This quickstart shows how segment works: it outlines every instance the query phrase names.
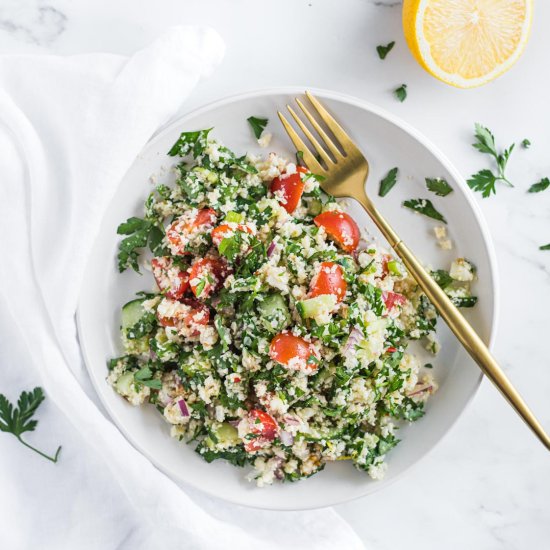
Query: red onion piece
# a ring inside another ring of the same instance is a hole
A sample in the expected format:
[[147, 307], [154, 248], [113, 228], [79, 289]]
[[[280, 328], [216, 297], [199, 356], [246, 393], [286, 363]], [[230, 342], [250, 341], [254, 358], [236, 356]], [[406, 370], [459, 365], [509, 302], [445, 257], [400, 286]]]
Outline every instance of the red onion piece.
[[355, 352], [355, 347], [363, 337], [362, 331], [356, 326], [352, 330], [345, 344], [342, 349], [342, 355], [346, 355], [349, 352]]
[[434, 387], [430, 384], [426, 384], [422, 385], [423, 384], [418, 384], [412, 389], [414, 390], [406, 395], [409, 397], [419, 395], [427, 391], [430, 392], [433, 388]]
[[190, 415], [189, 410], [186, 403], [184, 399], [183, 398], [178, 400], [178, 405], [180, 409], [181, 413], [183, 417], [189, 417]]
[[273, 241], [272, 241], [269, 246], [267, 250], [267, 256], [269, 259], [272, 255], [276, 247], [276, 243]]
[[285, 431], [281, 431], [279, 435], [279, 437], [281, 441], [284, 445], [288, 446], [292, 445], [294, 440], [294, 436], [290, 433]]
[[288, 414], [283, 416], [283, 423], [287, 425], [296, 426], [301, 424], [301, 421], [296, 416]]

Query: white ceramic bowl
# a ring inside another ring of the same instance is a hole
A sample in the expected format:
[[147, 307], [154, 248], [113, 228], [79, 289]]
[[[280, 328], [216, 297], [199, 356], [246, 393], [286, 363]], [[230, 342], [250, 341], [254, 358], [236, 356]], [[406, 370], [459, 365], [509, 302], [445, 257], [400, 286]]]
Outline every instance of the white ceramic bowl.
[[[384, 481], [374, 481], [345, 461], [330, 464], [319, 474], [297, 483], [278, 484], [260, 489], [244, 479], [245, 472], [222, 461], [207, 464], [188, 446], [169, 437], [169, 426], [152, 406], [133, 408], [106, 384], [106, 360], [121, 353], [119, 330], [120, 307], [140, 291], [152, 288], [152, 276], [146, 273], [142, 278], [131, 271], [119, 274], [116, 267], [117, 225], [131, 215], [142, 216], [143, 201], [152, 189], [150, 176], [154, 174], [160, 183], [171, 178], [168, 168], [176, 161], [165, 154], [183, 131], [214, 127], [213, 135], [239, 154], [248, 151], [265, 154], [272, 150], [294, 156], [294, 151], [275, 114], [302, 93], [301, 89], [286, 88], [247, 93], [219, 101], [188, 114], [168, 126], [147, 144], [126, 175], [106, 213], [89, 261], [79, 308], [79, 335], [90, 376], [106, 409], [128, 440], [162, 470], [175, 479], [217, 497], [239, 504], [268, 509], [293, 510], [328, 506], [372, 493], [385, 487], [428, 453], [458, 418], [476, 391], [481, 379], [481, 373], [442, 322], [437, 332], [443, 349], [435, 359], [418, 347], [417, 351], [435, 365], [433, 373], [440, 386], [439, 390], [429, 401], [423, 419], [399, 429], [398, 437], [403, 441], [386, 457], [389, 467]], [[453, 258], [465, 256], [477, 265], [479, 278], [473, 289], [480, 299], [477, 306], [465, 313], [484, 340], [490, 343], [494, 335], [497, 296], [495, 259], [487, 228], [469, 190], [449, 161], [417, 131], [393, 116], [363, 101], [331, 92], [313, 91], [349, 132], [369, 160], [371, 170], [366, 190], [400, 235], [423, 261], [434, 266], [448, 268]], [[447, 253], [438, 248], [433, 233], [434, 221], [402, 208], [404, 198], [429, 197], [446, 218], [454, 249]], [[261, 150], [253, 138], [246, 119], [252, 115], [270, 118], [267, 130], [274, 135], [268, 150]], [[445, 177], [455, 191], [443, 199], [425, 190], [424, 177]], [[384, 199], [377, 197], [378, 182], [394, 165], [400, 168], [399, 183]], [[352, 203], [350, 211], [360, 223], [376, 234], [363, 211]]]

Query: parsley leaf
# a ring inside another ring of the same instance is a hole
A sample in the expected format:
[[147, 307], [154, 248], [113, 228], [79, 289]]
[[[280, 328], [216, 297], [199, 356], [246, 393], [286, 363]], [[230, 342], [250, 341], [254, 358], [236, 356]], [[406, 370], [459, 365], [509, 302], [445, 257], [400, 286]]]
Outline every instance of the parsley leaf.
[[442, 178], [425, 178], [426, 183], [428, 190], [433, 192], [439, 196], [446, 196], [452, 192], [453, 192], [453, 188], [449, 184], [446, 179]]
[[539, 250], [550, 250], [550, 242], [549, 244], [543, 245], [539, 247]]
[[514, 148], [515, 143], [501, 153], [497, 151], [494, 137], [490, 130], [476, 122], [475, 127], [475, 134], [476, 142], [471, 145], [482, 153], [488, 154], [494, 158], [497, 166], [497, 175], [488, 169], [481, 170], [472, 176], [466, 181], [473, 190], [481, 192], [484, 198], [489, 197], [491, 193], [496, 193], [495, 182], [502, 181], [511, 187], [514, 185], [505, 177], [505, 170], [510, 156]]
[[183, 157], [192, 152], [194, 158], [196, 158], [202, 154], [206, 148], [208, 135], [213, 128], [181, 133], [180, 137], [172, 147], [168, 153], [171, 156], [178, 156]]
[[448, 223], [447, 222], [443, 215], [438, 212], [435, 208], [430, 200], [426, 199], [412, 199], [403, 202], [403, 206], [433, 219], [435, 219], [444, 223]]
[[431, 272], [432, 277], [442, 289], [447, 288], [451, 283], [452, 285], [453, 280], [450, 275], [446, 270], [439, 269]]
[[462, 308], [469, 308], [474, 307], [478, 300], [477, 296], [455, 297], [450, 297], [452, 303], [457, 307]]
[[381, 60], [384, 60], [389, 52], [391, 51], [395, 44], [395, 41], [391, 41], [391, 42], [384, 46], [385, 45], [378, 45], [376, 48], [378, 55]]
[[127, 221], [120, 224], [117, 229], [117, 233], [123, 235], [129, 235], [119, 243], [118, 264], [119, 271], [122, 272], [129, 267], [139, 273], [138, 259], [139, 255], [138, 249], [145, 247], [148, 243], [152, 252], [156, 254], [162, 250], [162, 246], [163, 232], [150, 220], [135, 217], [131, 217]]
[[162, 384], [161, 380], [153, 378], [153, 372], [149, 366], [145, 366], [139, 370], [134, 373], [134, 380], [137, 384], [141, 384], [149, 387], [153, 389], [159, 390], [162, 388]]
[[383, 197], [387, 195], [397, 182], [398, 168], [394, 166], [388, 173], [380, 182], [379, 196]]
[[50, 457], [22, 440], [21, 434], [34, 430], [38, 424], [38, 420], [30, 420], [45, 398], [42, 388], [36, 387], [30, 392], [23, 391], [20, 395], [16, 409], [3, 394], [0, 394], [0, 431], [12, 434], [24, 445], [45, 458], [55, 463], [57, 462], [61, 450], [61, 446], [59, 446], [54, 456]]
[[491, 193], [496, 194], [495, 182], [499, 179], [488, 169], [483, 169], [478, 172], [470, 177], [467, 181], [468, 186], [475, 191], [481, 192], [483, 197], [485, 198], [489, 197]]
[[528, 149], [531, 145], [531, 143], [529, 139], [523, 139], [521, 143], [521, 145], [524, 149]]
[[268, 118], [260, 118], [252, 116], [247, 119], [257, 140], [261, 137], [261, 135], [268, 123]]
[[550, 180], [546, 177], [545, 177], [538, 182], [532, 185], [531, 186], [528, 191], [530, 193], [535, 193], [543, 191], [547, 189], [550, 185]]
[[407, 97], [407, 86], [406, 84], [402, 84], [402, 85], [394, 90], [394, 94], [397, 99], [401, 102], [403, 102]]

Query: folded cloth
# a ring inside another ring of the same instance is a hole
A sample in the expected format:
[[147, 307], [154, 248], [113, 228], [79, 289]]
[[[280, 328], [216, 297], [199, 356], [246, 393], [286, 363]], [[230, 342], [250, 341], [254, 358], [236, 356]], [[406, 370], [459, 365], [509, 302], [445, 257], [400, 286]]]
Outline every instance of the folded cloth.
[[[214, 30], [177, 26], [130, 58], [107, 54], [70, 56], [0, 56], [0, 288], [1, 372], [0, 391], [16, 398], [15, 389], [6, 385], [24, 381], [43, 386], [50, 402], [68, 419], [61, 462], [54, 466], [5, 436], [0, 434], [0, 547], [5, 548], [75, 548], [110, 548], [263, 548], [362, 548], [352, 529], [332, 510], [285, 514], [248, 510], [215, 501], [173, 482], [133, 448], [104, 414], [91, 387], [80, 355], [75, 324], [75, 315], [85, 264], [104, 212], [121, 178], [150, 136], [176, 112], [202, 76], [207, 76], [222, 59], [225, 46]], [[45, 502], [39, 491], [51, 491], [50, 475], [59, 480], [47, 510], [33, 508], [33, 502]], [[112, 506], [111, 526], [133, 533], [115, 539], [101, 531], [109, 526], [108, 507]], [[133, 505], [123, 510], [115, 505], [121, 489]], [[55, 516], [67, 513], [67, 503], [78, 503], [71, 518]], [[83, 514], [85, 500], [103, 504]], [[46, 527], [41, 519], [45, 514], [50, 520]], [[30, 485], [34, 495], [24, 493]], [[87, 535], [79, 539], [74, 530]]]

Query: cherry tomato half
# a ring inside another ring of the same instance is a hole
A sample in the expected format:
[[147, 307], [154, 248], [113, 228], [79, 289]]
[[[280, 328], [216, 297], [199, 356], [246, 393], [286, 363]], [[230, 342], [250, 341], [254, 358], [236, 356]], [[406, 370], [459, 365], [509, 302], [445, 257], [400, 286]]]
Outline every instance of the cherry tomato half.
[[171, 249], [174, 254], [186, 254], [185, 248], [191, 237], [195, 231], [202, 232], [209, 230], [216, 222], [216, 214], [214, 210], [210, 208], [205, 208], [198, 211], [193, 220], [183, 216], [175, 220], [166, 230], [166, 235]]
[[208, 325], [210, 314], [208, 307], [194, 299], [188, 299], [184, 298], [177, 302], [167, 299], [169, 308], [172, 312], [170, 316], [166, 316], [162, 315], [161, 311], [162, 301], [157, 312], [157, 317], [161, 325], [165, 327], [173, 327], [186, 336], [198, 336], [200, 325]]
[[248, 429], [246, 435], [253, 435], [253, 438], [245, 439], [244, 447], [247, 452], [253, 452], [259, 450], [275, 439], [279, 432], [279, 427], [275, 419], [267, 413], [259, 409], [253, 409], [248, 413], [247, 420]]
[[300, 202], [304, 189], [304, 183], [301, 178], [301, 174], [307, 172], [307, 169], [301, 166], [296, 166], [296, 172], [289, 174], [283, 174], [280, 176], [275, 178], [271, 183], [270, 189], [273, 194], [275, 194], [280, 203], [288, 213], [292, 213], [296, 209]]
[[229, 273], [229, 270], [226, 263], [221, 258], [199, 258], [192, 264], [189, 276], [189, 283], [191, 290], [196, 297], [201, 299], [205, 299], [222, 286], [223, 282]]
[[253, 230], [249, 227], [245, 225], [239, 224], [229, 224], [225, 223], [216, 227], [211, 231], [211, 235], [214, 245], [219, 246], [223, 239], [231, 237], [236, 231], [245, 232], [252, 234]]
[[271, 342], [269, 352], [270, 358], [278, 363], [283, 365], [292, 370], [312, 371], [316, 370], [319, 357], [315, 348], [312, 343], [307, 341], [303, 337], [296, 336], [289, 332], [282, 332], [275, 336]]
[[344, 278], [343, 268], [339, 264], [332, 262], [322, 262], [317, 272], [311, 281], [310, 286], [310, 296], [315, 297], [321, 295], [335, 295], [337, 302], [342, 301], [346, 293], [347, 288], [347, 284]]
[[382, 291], [382, 298], [385, 304], [387, 310], [390, 311], [395, 307], [404, 305], [407, 301], [405, 297], [401, 294], [389, 291]]
[[351, 253], [355, 251], [358, 245], [360, 238], [360, 231], [358, 226], [351, 216], [344, 212], [334, 211], [328, 211], [320, 214], [313, 219], [314, 223], [319, 227], [323, 227], [328, 235], [333, 238], [344, 251]]
[[159, 288], [167, 297], [177, 300], [181, 299], [189, 286], [189, 274], [174, 264], [173, 258], [167, 257], [156, 257], [151, 260], [151, 266], [154, 277]]

